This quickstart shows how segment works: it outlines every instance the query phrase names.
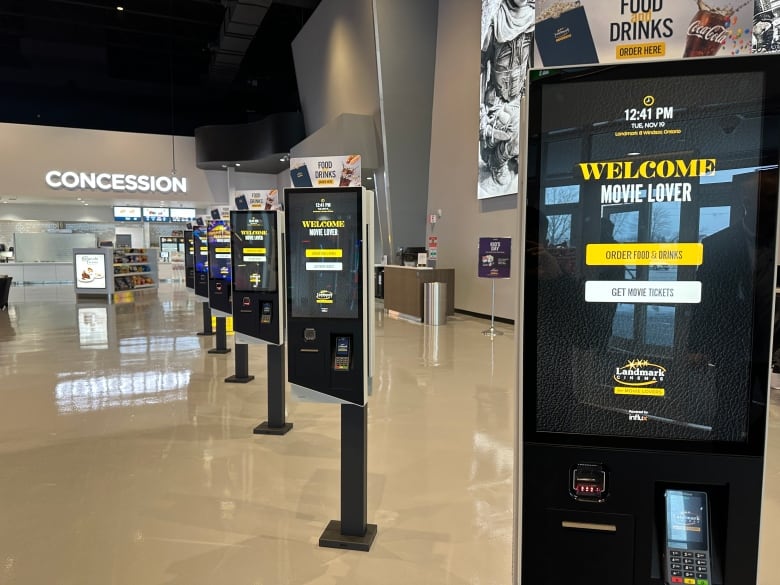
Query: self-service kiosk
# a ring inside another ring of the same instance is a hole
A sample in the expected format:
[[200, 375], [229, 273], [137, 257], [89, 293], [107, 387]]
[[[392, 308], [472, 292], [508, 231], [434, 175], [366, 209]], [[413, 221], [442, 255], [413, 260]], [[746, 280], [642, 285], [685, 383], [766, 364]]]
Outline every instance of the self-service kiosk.
[[373, 273], [368, 268], [368, 244], [372, 241], [367, 232], [372, 229], [371, 220], [373, 212], [371, 192], [358, 188], [322, 189], [287, 189], [285, 194], [286, 252], [288, 287], [287, 310], [288, 323], [289, 365], [288, 377], [292, 384], [316, 391], [347, 403], [365, 405], [370, 382], [372, 346], [369, 334], [373, 317]]
[[208, 293], [209, 305], [213, 314], [217, 317], [217, 334], [216, 347], [210, 350], [209, 353], [221, 354], [230, 352], [226, 345], [226, 319], [232, 316], [232, 277], [230, 243], [230, 226], [229, 221], [221, 219], [211, 219], [207, 223], [208, 275]]
[[292, 385], [313, 391], [341, 402], [341, 519], [328, 524], [319, 541], [320, 546], [368, 551], [376, 534], [377, 526], [367, 523], [367, 398], [371, 382], [373, 346], [373, 277], [368, 246], [373, 240], [373, 193], [358, 187], [327, 189], [306, 188], [285, 190], [285, 217], [287, 301], [288, 379]]
[[775, 282], [775, 253], [780, 137], [780, 57], [762, 56], [532, 71], [527, 98], [528, 161], [524, 212], [525, 268], [520, 307], [519, 399], [520, 514], [517, 582], [526, 585], [598, 584], [603, 585], [747, 585], [756, 584]]
[[193, 244], [194, 285], [194, 291], [196, 296], [205, 301], [208, 301], [209, 293], [208, 252], [208, 238], [207, 229], [202, 219], [198, 224], [194, 225], [192, 234]]
[[232, 282], [234, 303], [233, 308], [233, 326], [236, 337], [236, 351], [250, 343], [262, 343], [267, 345], [268, 382], [268, 421], [262, 423], [254, 429], [255, 434], [284, 434], [292, 428], [292, 423], [285, 422], [284, 337], [285, 296], [284, 273], [279, 269], [282, 252], [283, 215], [281, 211], [238, 210], [231, 212], [231, 251], [233, 275]]
[[191, 259], [193, 266], [193, 289], [195, 296], [202, 302], [203, 326], [203, 330], [197, 334], [206, 336], [213, 335], [211, 308], [209, 304], [208, 247], [207, 231], [205, 221], [202, 217], [198, 217], [193, 225], [192, 236], [192, 250]]
[[195, 283], [195, 274], [194, 251], [193, 233], [192, 229], [184, 230], [184, 253], [185, 275], [185, 287], [194, 293]]

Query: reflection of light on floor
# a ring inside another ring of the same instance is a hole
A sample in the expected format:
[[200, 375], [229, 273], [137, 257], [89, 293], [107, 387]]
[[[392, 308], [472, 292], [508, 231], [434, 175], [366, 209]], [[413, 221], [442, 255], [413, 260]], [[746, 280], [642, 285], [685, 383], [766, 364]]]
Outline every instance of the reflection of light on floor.
[[[159, 372], [153, 371], [63, 380], [57, 384], [55, 391], [58, 413], [67, 414], [95, 411], [121, 407], [152, 405], [174, 402], [186, 399], [186, 390], [189, 385], [191, 372], [188, 370], [175, 372]], [[60, 374], [60, 377], [73, 376], [78, 374]]]
[[164, 352], [194, 350], [200, 351], [200, 347], [198, 339], [193, 336], [183, 336], [179, 337], [163, 336], [141, 336], [121, 339], [119, 343], [119, 349], [121, 354], [131, 354], [153, 352]]

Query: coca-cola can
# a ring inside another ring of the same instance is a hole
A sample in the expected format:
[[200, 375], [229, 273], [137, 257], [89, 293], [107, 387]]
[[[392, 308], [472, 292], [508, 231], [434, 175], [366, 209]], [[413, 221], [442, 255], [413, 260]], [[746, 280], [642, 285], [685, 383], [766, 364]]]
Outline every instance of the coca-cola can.
[[693, 57], [714, 56], [725, 43], [729, 36], [728, 26], [730, 15], [723, 13], [700, 9], [695, 15], [689, 25], [688, 29], [685, 49], [683, 57]]

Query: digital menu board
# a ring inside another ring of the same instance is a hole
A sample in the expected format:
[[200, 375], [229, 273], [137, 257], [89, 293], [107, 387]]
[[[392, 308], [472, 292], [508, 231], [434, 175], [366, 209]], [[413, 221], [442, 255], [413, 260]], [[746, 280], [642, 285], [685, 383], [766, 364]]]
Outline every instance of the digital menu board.
[[126, 206], [124, 207], [114, 206], [113, 211], [114, 221], [131, 222], [142, 222], [143, 217], [141, 207], [130, 207]]
[[108, 285], [106, 279], [106, 256], [102, 253], [75, 253], [75, 263], [76, 289], [106, 289]]
[[297, 284], [288, 294], [292, 317], [315, 318], [358, 318], [360, 314], [361, 291], [360, 270], [361, 222], [358, 192], [334, 189], [325, 193], [321, 191], [316, 193], [298, 192], [287, 201], [287, 210], [291, 217], [302, 218], [289, 226], [288, 236], [291, 251], [289, 261], [290, 281]]
[[170, 209], [166, 207], [155, 208], [143, 207], [143, 216], [145, 221], [152, 222], [171, 222]]
[[196, 209], [194, 208], [170, 208], [170, 220], [173, 222], [190, 222], [194, 221], [197, 216]]
[[229, 222], [222, 220], [210, 220], [208, 226], [208, 270], [210, 279], [225, 280], [231, 280], [231, 239]]
[[763, 443], [774, 282], [777, 191], [779, 82], [766, 72], [779, 64], [775, 58], [746, 57], [740, 59], [535, 71], [529, 92], [529, 150], [540, 153], [528, 168], [524, 300], [523, 377], [526, 440], [564, 443], [577, 434], [579, 443], [612, 444], [617, 436], [625, 446], [659, 440], [671, 448], [751, 452]]
[[276, 233], [275, 213], [263, 211], [249, 211], [242, 213], [232, 213], [231, 236], [235, 259], [233, 267], [234, 290], [245, 292], [251, 291], [274, 292], [278, 288], [277, 259], [278, 255]]

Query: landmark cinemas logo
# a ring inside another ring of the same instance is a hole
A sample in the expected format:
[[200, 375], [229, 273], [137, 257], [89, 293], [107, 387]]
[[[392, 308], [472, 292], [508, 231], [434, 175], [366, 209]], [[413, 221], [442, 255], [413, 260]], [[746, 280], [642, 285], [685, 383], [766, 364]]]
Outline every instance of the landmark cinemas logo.
[[52, 170], [46, 173], [45, 178], [46, 184], [53, 189], [84, 190], [88, 189], [105, 191], [132, 192], [187, 193], [187, 177], [160, 176], [117, 173], [92, 173]]
[[659, 365], [650, 363], [648, 360], [631, 360], [621, 367], [616, 367], [612, 378], [618, 383], [623, 385], [636, 387], [647, 386], [651, 386], [663, 382], [667, 369]]

